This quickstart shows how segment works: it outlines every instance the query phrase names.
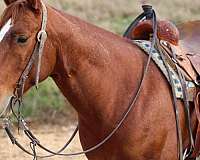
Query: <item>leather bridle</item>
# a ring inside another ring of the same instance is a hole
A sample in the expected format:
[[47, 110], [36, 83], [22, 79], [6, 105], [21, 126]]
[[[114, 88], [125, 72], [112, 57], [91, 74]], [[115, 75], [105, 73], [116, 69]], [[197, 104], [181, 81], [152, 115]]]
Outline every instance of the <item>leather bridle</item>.
[[[41, 60], [45, 43], [47, 38], [46, 28], [47, 24], [47, 9], [44, 3], [41, 0], [42, 8], [42, 26], [40, 30], [37, 35], [37, 41], [34, 50], [28, 63], [21, 76], [20, 77], [12, 97], [10, 103], [6, 109], [1, 115], [0, 117], [3, 118], [3, 126], [12, 143], [18, 146], [21, 150], [30, 155], [33, 156], [34, 160], [38, 158], [44, 158], [51, 157], [56, 155], [63, 156], [72, 156], [86, 154], [98, 149], [104, 145], [107, 141], [111, 139], [112, 137], [118, 130], [123, 124], [125, 120], [133, 109], [142, 89], [143, 84], [144, 82], [149, 68], [152, 55], [152, 50], [156, 43], [157, 37], [157, 23], [155, 11], [153, 10], [151, 6], [145, 5], [143, 7], [144, 12], [132, 23], [125, 33], [123, 37], [129, 38], [130, 32], [139, 22], [145, 18], [147, 19], [151, 19], [153, 24], [153, 36], [151, 44], [151, 48], [149, 52], [149, 55], [147, 63], [144, 69], [143, 75], [138, 88], [135, 96], [131, 100], [129, 106], [123, 116], [112, 131], [102, 141], [96, 145], [84, 151], [75, 153], [67, 154], [61, 153], [66, 149], [73, 139], [78, 131], [78, 126], [69, 140], [64, 146], [63, 148], [56, 152], [50, 150], [42, 145], [38, 139], [34, 136], [27, 126], [26, 122], [21, 114], [20, 109], [22, 103], [22, 99], [24, 91], [25, 83], [32, 69], [34, 64], [36, 64], [36, 71], [35, 84], [37, 88], [38, 86], [40, 76]], [[30, 146], [32, 153], [21, 145], [14, 136], [10, 128], [10, 119], [9, 117], [12, 112], [17, 119], [20, 127], [24, 131], [25, 135], [30, 139]], [[47, 152], [51, 155], [43, 156], [38, 156], [36, 152], [36, 146]], [[14, 113], [13, 107], [18, 104], [18, 114]], [[183, 156], [180, 151], [180, 156]], [[182, 143], [181, 145], [180, 147], [182, 147]]]
[[15, 88], [9, 104], [5, 110], [0, 116], [1, 118], [4, 117], [8, 117], [12, 111], [14, 104], [18, 103], [20, 107], [20, 105], [22, 102], [22, 96], [23, 98], [25, 84], [33, 67], [34, 63], [36, 67], [36, 71], [35, 84], [37, 88], [38, 86], [40, 76], [41, 60], [45, 43], [47, 38], [46, 28], [47, 24], [47, 9], [44, 3], [41, 0], [42, 8], [42, 20], [41, 29], [37, 34], [37, 40], [32, 54], [27, 65], [26, 66], [19, 79], [16, 85], [16, 88]]

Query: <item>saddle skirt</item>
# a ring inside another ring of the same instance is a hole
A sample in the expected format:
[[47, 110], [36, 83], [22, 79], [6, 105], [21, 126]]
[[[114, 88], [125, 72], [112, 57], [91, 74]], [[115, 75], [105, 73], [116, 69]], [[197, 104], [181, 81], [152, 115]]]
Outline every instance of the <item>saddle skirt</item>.
[[[198, 85], [197, 79], [198, 75], [198, 74], [195, 70], [190, 60], [187, 56], [187, 54], [185, 50], [180, 46], [176, 46], [165, 41], [162, 41], [161, 39], [160, 44], [165, 51], [166, 51], [169, 56], [170, 60], [171, 58], [173, 62], [172, 61], [171, 66], [175, 66], [174, 62], [175, 63], [178, 64], [179, 67], [184, 74], [187, 80], [188, 80], [192, 81]], [[173, 59], [173, 57], [172, 53], [174, 53], [176, 57], [176, 59]]]

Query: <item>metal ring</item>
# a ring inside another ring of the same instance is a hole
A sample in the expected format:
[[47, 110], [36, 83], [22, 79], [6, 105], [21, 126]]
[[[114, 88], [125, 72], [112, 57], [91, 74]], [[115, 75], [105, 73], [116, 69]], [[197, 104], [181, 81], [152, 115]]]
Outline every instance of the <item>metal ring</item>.
[[41, 30], [38, 32], [37, 39], [40, 43], [41, 41], [41, 40], [43, 37], [44, 35], [45, 40], [47, 38], [47, 34], [45, 30]]

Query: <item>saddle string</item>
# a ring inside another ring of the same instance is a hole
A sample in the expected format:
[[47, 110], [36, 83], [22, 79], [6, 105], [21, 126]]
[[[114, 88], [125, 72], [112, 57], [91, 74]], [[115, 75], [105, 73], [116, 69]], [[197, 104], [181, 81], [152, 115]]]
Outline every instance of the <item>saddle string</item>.
[[[15, 138], [10, 130], [9, 125], [9, 119], [3, 119], [5, 120], [4, 127], [13, 144], [15, 144], [26, 153], [33, 156], [35, 160], [36, 157], [41, 158], [47, 158], [44, 156], [37, 156], [36, 153], [36, 145], [43, 149], [44, 150], [52, 154], [62, 156], [71, 156], [84, 154], [89, 153], [99, 148], [109, 140], [117, 131], [122, 125], [125, 120], [126, 119], [133, 108], [139, 96], [148, 71], [151, 60], [153, 47], [154, 47], [156, 42], [157, 36], [157, 21], [155, 12], [152, 8], [151, 6], [146, 5], [144, 6], [143, 7], [144, 13], [136, 19], [135, 23], [132, 24], [136, 24], [135, 25], [145, 18], [151, 18], [153, 25], [153, 29], [154, 33], [153, 34], [153, 38], [151, 44], [151, 48], [149, 52], [149, 55], [147, 63], [144, 69], [143, 76], [142, 78], [135, 97], [134, 96], [127, 110], [124, 114], [121, 120], [117, 124], [115, 128], [106, 138], [96, 145], [84, 151], [70, 154], [64, 154], [53, 152], [41, 145], [40, 143], [33, 135], [26, 125], [26, 124], [25, 120], [21, 117], [22, 118], [18, 119], [24, 131], [27, 136], [31, 141], [32, 144], [34, 144], [34, 148], [33, 146], [32, 149], [33, 153], [31, 153], [22, 147]], [[25, 82], [28, 77], [27, 75], [28, 75], [32, 67], [32, 64], [31, 64], [24, 77], [22, 75], [22, 82], [20, 86], [23, 86], [21, 89], [21, 87], [17, 88], [21, 90], [21, 94], [16, 94], [20, 96], [14, 97], [20, 99], [21, 96], [22, 98], [23, 93], [24, 85]], [[127, 31], [127, 33], [131, 30], [129, 29], [133, 27], [131, 25], [130, 27]], [[126, 34], [123, 35], [128, 38], [128, 34]], [[50, 156], [48, 157], [52, 156], [54, 155], [48, 155]], [[30, 61], [34, 61], [34, 59]]]

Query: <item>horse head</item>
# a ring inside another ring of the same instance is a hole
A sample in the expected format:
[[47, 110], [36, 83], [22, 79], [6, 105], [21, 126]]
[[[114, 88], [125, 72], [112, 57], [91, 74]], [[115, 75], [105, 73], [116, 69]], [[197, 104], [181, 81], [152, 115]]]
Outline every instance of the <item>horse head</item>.
[[[1, 27], [0, 36], [0, 71], [0, 100], [1, 108], [8, 104], [11, 97], [20, 83], [24, 83], [25, 85], [23, 89], [25, 91], [32, 87], [35, 83], [35, 79], [38, 66], [33, 63], [37, 60], [32, 60], [33, 66], [28, 69], [27, 68], [32, 58], [34, 58], [33, 55], [35, 48], [42, 47], [39, 45], [37, 46], [38, 39], [38, 35], [41, 30], [43, 18], [42, 3], [40, 0], [4, 0], [7, 6], [0, 21], [0, 29]], [[45, 79], [52, 73], [55, 62], [55, 56], [54, 54], [56, 50], [50, 40], [51, 34], [48, 33], [48, 28], [45, 28], [49, 38], [45, 41], [44, 47], [42, 50], [42, 57], [40, 70], [39, 82]], [[26, 83], [18, 81], [23, 81], [23, 79], [27, 79]], [[23, 72], [30, 72], [28, 73], [23, 75]], [[25, 71], [26, 69], [31, 71]], [[34, 57], [36, 59], [39, 57]]]

